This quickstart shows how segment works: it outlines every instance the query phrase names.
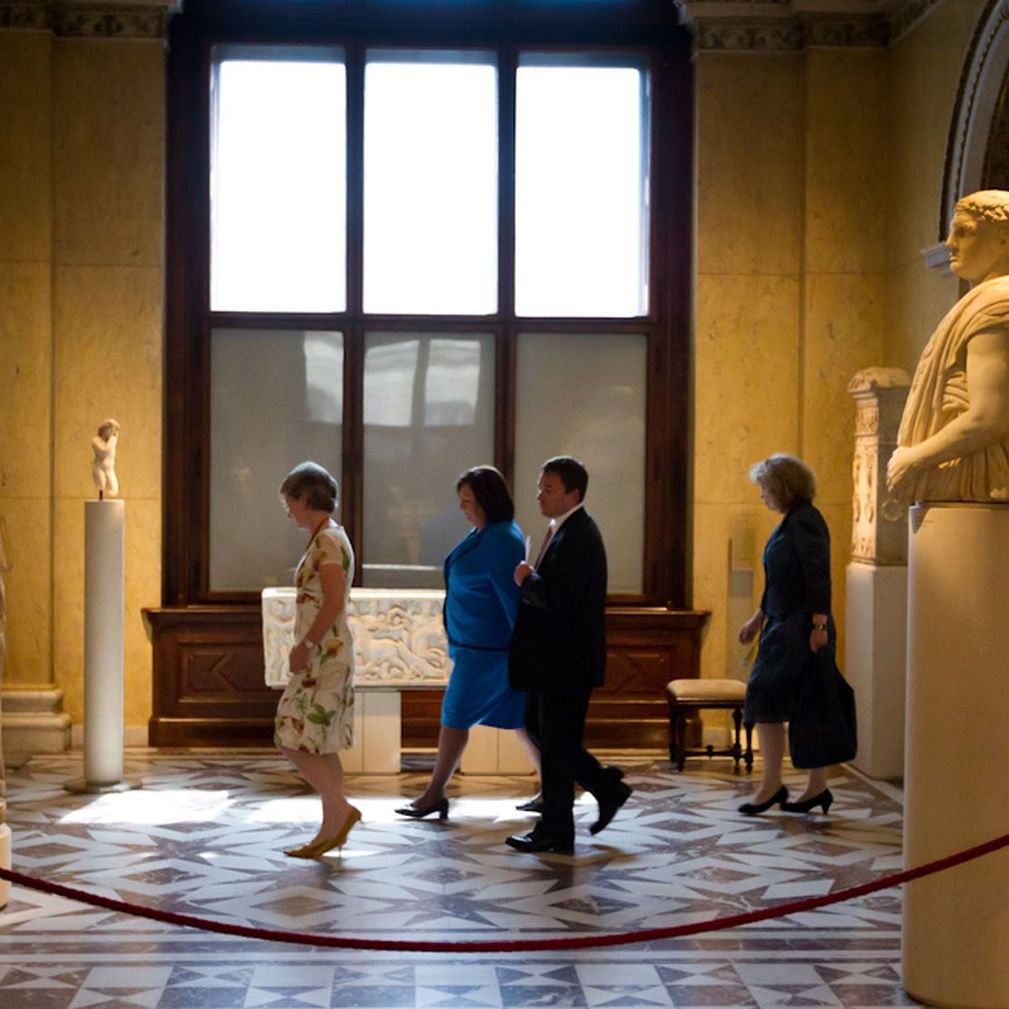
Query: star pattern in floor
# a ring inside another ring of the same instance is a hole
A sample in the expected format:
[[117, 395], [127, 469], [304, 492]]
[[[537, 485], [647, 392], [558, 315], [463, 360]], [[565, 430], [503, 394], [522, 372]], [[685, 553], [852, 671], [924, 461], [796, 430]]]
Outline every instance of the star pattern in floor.
[[[702, 921], [834, 892], [901, 869], [901, 794], [842, 767], [830, 776], [835, 799], [830, 815], [742, 817], [735, 809], [753, 790], [753, 779], [733, 772], [731, 760], [691, 761], [682, 775], [664, 761], [621, 760], [635, 794], [604, 833], [588, 835], [596, 805], [587, 795], [579, 800], [576, 855], [524, 855], [502, 845], [505, 837], [536, 822], [514, 807], [531, 789], [523, 777], [457, 777], [448, 821], [407, 821], [395, 815], [394, 807], [423, 788], [422, 774], [351, 777], [348, 790], [365, 815], [343, 851], [317, 861], [292, 861], [282, 851], [313, 834], [320, 807], [281, 758], [268, 751], [223, 753], [128, 751], [126, 773], [144, 784], [140, 790], [102, 795], [71, 794], [62, 786], [80, 774], [80, 755], [38, 756], [8, 775], [8, 809], [16, 871], [140, 905], [263, 928], [380, 940], [413, 938], [457, 943], [473, 940], [534, 939], [624, 933]], [[917, 1004], [902, 990], [899, 974], [901, 907], [898, 888], [789, 917], [686, 938], [582, 950], [514, 953], [397, 953], [300, 946], [180, 928], [88, 906], [16, 886], [0, 917], [0, 1006], [4, 1009], [249, 1009], [581, 1006], [586, 1007], [884, 1007]]]

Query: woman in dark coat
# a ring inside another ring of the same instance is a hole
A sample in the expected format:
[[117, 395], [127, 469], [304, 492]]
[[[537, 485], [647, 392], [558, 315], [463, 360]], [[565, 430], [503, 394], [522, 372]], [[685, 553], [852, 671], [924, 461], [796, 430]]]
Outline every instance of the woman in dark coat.
[[522, 726], [526, 694], [513, 690], [508, 683], [508, 652], [519, 603], [519, 591], [513, 580], [514, 568], [525, 556], [525, 541], [514, 519], [514, 503], [503, 477], [493, 466], [477, 466], [460, 475], [457, 485], [460, 508], [473, 528], [448, 555], [443, 566], [446, 588], [444, 618], [453, 670], [444, 696], [436, 764], [425, 792], [395, 812], [418, 819], [436, 812], [441, 819], [447, 818], [448, 802], [444, 790], [458, 764], [469, 737], [469, 728], [476, 724], [515, 730], [538, 772], [539, 752]]
[[764, 773], [757, 793], [738, 810], [747, 815], [762, 813], [775, 804], [789, 812], [807, 812], [819, 805], [826, 814], [833, 798], [827, 786], [827, 768], [810, 769], [806, 788], [799, 799], [791, 803], [781, 777], [786, 740], [786, 728], [797, 692], [800, 676], [810, 654], [828, 648], [832, 657], [835, 644], [835, 631], [830, 614], [831, 599], [829, 530], [822, 516], [812, 503], [816, 483], [812, 471], [799, 458], [777, 453], [750, 468], [750, 479], [758, 485], [764, 504], [785, 516], [768, 540], [764, 551], [765, 589], [758, 609], [739, 631], [739, 641], [746, 644], [760, 633], [758, 654], [747, 685], [743, 720], [756, 724]]

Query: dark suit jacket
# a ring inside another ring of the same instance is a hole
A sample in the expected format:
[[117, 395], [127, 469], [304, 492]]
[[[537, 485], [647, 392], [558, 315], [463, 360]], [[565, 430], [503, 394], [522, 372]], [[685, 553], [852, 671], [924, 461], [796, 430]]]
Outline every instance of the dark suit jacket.
[[605, 610], [607, 579], [606, 555], [599, 528], [583, 507], [570, 515], [554, 536], [536, 572], [530, 575], [522, 585], [520, 603], [509, 654], [509, 682], [514, 689], [559, 693], [590, 689], [602, 683], [606, 661]]

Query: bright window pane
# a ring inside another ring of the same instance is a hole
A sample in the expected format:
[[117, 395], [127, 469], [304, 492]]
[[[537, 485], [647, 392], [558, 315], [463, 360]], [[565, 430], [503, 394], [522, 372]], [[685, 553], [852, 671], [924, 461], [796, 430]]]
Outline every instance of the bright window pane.
[[374, 587], [441, 587], [443, 558], [469, 529], [459, 510], [455, 486], [459, 474], [470, 466], [493, 462], [494, 339], [487, 334], [451, 335], [370, 333], [366, 338], [364, 373], [364, 523], [362, 584]]
[[345, 72], [343, 62], [224, 59], [218, 66], [211, 184], [212, 206], [212, 309], [218, 311], [343, 311], [346, 306], [346, 169]]
[[633, 66], [523, 65], [517, 73], [516, 179], [516, 313], [527, 316], [626, 317], [645, 314], [647, 305], [646, 277], [646, 120], [643, 95], [646, 75]]
[[293, 585], [293, 570], [305, 546], [304, 533], [293, 528], [281, 507], [276, 489], [293, 466], [309, 458], [326, 467], [339, 481], [341, 473], [343, 392], [343, 336], [337, 332], [317, 332], [220, 329], [213, 331], [211, 349], [210, 568], [211, 590], [258, 590], [267, 585]]
[[365, 78], [365, 144], [363, 301], [366, 312], [488, 314], [497, 308], [497, 198], [496, 71], [490, 56], [446, 54], [438, 58], [421, 52], [412, 56], [387, 57], [378, 54], [367, 63]]
[[637, 593], [643, 590], [646, 368], [647, 341], [645, 335], [520, 334], [517, 357], [515, 488], [517, 518], [537, 546], [546, 528], [535, 500], [537, 477], [541, 463], [551, 456], [565, 454], [580, 458], [591, 475], [585, 505], [600, 526], [608, 554], [609, 593]]

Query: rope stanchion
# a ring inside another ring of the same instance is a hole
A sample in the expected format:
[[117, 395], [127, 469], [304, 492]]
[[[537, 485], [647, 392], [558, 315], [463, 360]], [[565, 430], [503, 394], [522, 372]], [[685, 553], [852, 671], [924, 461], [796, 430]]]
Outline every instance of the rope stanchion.
[[139, 906], [0, 868], [0, 878], [17, 885], [116, 912], [179, 926], [247, 938], [318, 947], [400, 952], [501, 953], [582, 949], [634, 944], [680, 938], [708, 932], [732, 929], [762, 921], [809, 911], [850, 900], [952, 868], [1009, 846], [1009, 833], [974, 847], [874, 881], [816, 897], [806, 898], [762, 909], [679, 926], [641, 930], [625, 933], [541, 939], [478, 941], [388, 940], [294, 932], [261, 928], [205, 919], [192, 915]]

